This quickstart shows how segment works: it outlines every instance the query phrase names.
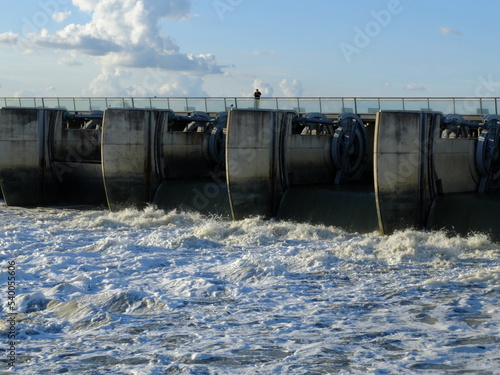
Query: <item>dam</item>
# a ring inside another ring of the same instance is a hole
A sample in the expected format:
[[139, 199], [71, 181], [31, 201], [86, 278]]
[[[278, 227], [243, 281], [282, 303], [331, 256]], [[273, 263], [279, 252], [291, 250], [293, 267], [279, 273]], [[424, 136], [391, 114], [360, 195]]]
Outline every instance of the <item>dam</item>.
[[258, 101], [251, 98], [0, 98], [0, 184], [6, 205], [23, 207], [89, 204], [104, 205], [113, 210], [152, 204], [164, 210], [190, 210], [237, 220], [256, 215], [265, 217], [337, 226], [350, 231], [390, 233], [408, 228], [431, 230], [446, 230], [454, 234], [486, 232], [495, 240], [500, 240], [500, 116], [497, 98], [262, 98]]

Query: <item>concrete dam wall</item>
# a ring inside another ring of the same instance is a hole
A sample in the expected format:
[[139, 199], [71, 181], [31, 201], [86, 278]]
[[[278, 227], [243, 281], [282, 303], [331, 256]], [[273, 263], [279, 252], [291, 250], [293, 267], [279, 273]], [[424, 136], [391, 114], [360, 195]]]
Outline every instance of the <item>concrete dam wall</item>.
[[162, 209], [192, 210], [237, 220], [254, 215], [338, 226], [352, 231], [389, 233], [406, 228], [442, 229], [465, 234], [472, 231], [489, 232], [494, 239], [500, 238], [500, 117], [488, 114], [479, 121], [466, 121], [462, 116], [429, 111], [378, 111], [375, 120], [366, 120], [353, 113], [344, 113], [333, 118], [320, 113], [299, 114], [292, 110], [239, 109], [213, 114], [198, 112], [178, 114], [170, 110], [150, 109], [108, 109], [100, 112], [80, 114], [57, 108], [7, 108], [0, 109], [0, 183], [6, 205], [28, 207], [46, 205], [85, 204], [107, 205], [111, 210], [154, 204]]

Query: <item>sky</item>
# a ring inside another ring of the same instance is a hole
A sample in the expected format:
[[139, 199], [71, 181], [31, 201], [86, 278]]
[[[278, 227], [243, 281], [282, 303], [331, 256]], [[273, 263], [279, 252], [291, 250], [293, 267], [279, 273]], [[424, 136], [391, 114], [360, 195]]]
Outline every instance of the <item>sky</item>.
[[0, 15], [0, 97], [25, 96], [62, 97], [66, 96], [203, 97], [249, 97], [257, 87], [266, 97], [500, 97], [500, 60], [498, 16], [500, 12], [500, 2], [495, 0], [192, 0], [31, 0], [15, 1], [2, 0], [4, 10]]

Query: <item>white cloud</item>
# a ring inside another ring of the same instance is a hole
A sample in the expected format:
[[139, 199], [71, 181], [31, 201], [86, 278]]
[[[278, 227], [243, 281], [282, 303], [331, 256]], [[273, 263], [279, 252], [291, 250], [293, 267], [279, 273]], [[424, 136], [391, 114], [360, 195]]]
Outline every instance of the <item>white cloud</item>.
[[276, 51], [274, 50], [263, 50], [257, 49], [253, 51], [252, 54], [256, 56], [274, 56], [276, 55]]
[[198, 97], [205, 97], [210, 96], [202, 89], [203, 81], [200, 77], [195, 77], [184, 74], [176, 75], [170, 78], [167, 83], [161, 86], [158, 92], [159, 95], [164, 96], [176, 96], [187, 97], [191, 96]]
[[248, 96], [253, 96], [253, 92], [257, 89], [261, 92], [263, 96], [272, 97], [274, 92], [273, 88], [270, 84], [265, 82], [260, 79], [255, 79], [253, 82], [253, 87], [249, 93], [248, 92]]
[[[201, 84], [203, 74], [223, 73], [213, 54], [183, 53], [175, 41], [169, 36], [161, 32], [163, 19], [182, 20], [190, 17], [191, 0], [72, 0], [73, 4], [81, 10], [91, 15], [91, 20], [84, 24], [69, 24], [53, 34], [44, 29], [23, 38], [19, 35], [12, 32], [0, 34], [0, 43], [16, 44], [26, 51], [36, 47], [66, 51], [70, 52], [71, 57], [60, 59], [58, 63], [65, 65], [78, 65], [77, 54], [92, 56], [95, 62], [101, 66], [101, 72], [89, 88], [93, 92], [108, 96], [112, 93], [134, 91], [134, 85], [130, 86], [125, 84], [129, 77], [124, 73], [132, 69], [162, 69], [166, 71], [195, 74], [199, 77], [192, 81]], [[69, 12], [54, 13], [54, 20], [62, 21], [69, 16]], [[200, 89], [195, 89], [190, 81], [192, 92], [201, 92]], [[186, 91], [169, 87], [166, 91]], [[187, 83], [185, 77], [181, 76], [178, 81]], [[120, 86], [115, 90], [112, 85], [124, 84], [124, 88]]]
[[19, 35], [12, 32], [3, 32], [5, 33], [0, 33], [0, 43], [7, 44], [15, 44], [19, 41], [20, 37]]
[[71, 14], [70, 10], [65, 12], [58, 12], [52, 15], [52, 18], [54, 21], [59, 23], [62, 22], [68, 18]]
[[462, 34], [456, 30], [449, 27], [443, 26], [439, 28], [439, 32], [442, 34], [446, 35], [449, 34], [461, 36]]
[[284, 96], [291, 97], [299, 97], [303, 95], [304, 90], [301, 82], [296, 79], [290, 82], [286, 79], [283, 79], [280, 83], [279, 85], [282, 91]]
[[80, 66], [84, 64], [80, 61], [78, 59], [76, 56], [71, 56], [69, 57], [65, 57], [59, 60], [58, 63], [59, 65], [68, 66]]
[[52, 35], [41, 33], [33, 39], [35, 44], [43, 47], [81, 52], [91, 56], [99, 56], [101, 65], [129, 67], [158, 67], [168, 70], [206, 73], [221, 73], [220, 68], [212, 55], [181, 53], [179, 47], [169, 36], [163, 35], [160, 31], [160, 21], [165, 18], [182, 19], [189, 15], [190, 0], [145, 0], [141, 1], [131, 0], [75, 0], [72, 2], [81, 9], [92, 13], [92, 19], [89, 23], [82, 25], [71, 24]]
[[405, 87], [406, 90], [409, 91], [425, 91], [426, 89], [426, 88], [423, 84], [413, 83], [407, 83]]
[[73, 4], [84, 11], [93, 12], [98, 8], [102, 11], [109, 11], [113, 12], [118, 11], [121, 6], [124, 8], [136, 5], [150, 10], [150, 15], [153, 19], [158, 17], [163, 18], [165, 17], [176, 20], [181, 20], [189, 17], [189, 13], [191, 5], [191, 0], [144, 0], [140, 1], [126, 0], [72, 0]]
[[130, 71], [126, 69], [116, 68], [106, 68], [102, 68], [101, 73], [91, 82], [89, 87], [91, 95], [102, 96], [127, 96], [131, 95], [130, 87], [126, 87], [125, 83], [131, 75]]
[[18, 91], [13, 94], [14, 97], [30, 97], [43, 96], [43, 92], [33, 89], [23, 89]]
[[100, 74], [92, 81], [86, 94], [93, 96], [144, 96], [148, 97], [161, 96], [204, 97], [210, 96], [202, 89], [203, 83], [203, 79], [199, 76], [167, 71], [160, 69], [138, 69], [103, 67]]

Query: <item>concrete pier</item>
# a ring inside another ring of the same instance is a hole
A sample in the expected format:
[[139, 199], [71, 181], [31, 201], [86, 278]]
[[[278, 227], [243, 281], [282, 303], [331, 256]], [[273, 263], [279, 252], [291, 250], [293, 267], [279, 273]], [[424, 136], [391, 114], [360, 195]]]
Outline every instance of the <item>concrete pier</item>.
[[431, 161], [430, 146], [435, 124], [439, 121], [439, 114], [415, 112], [379, 112], [375, 129], [374, 152], [374, 182], [380, 228], [381, 233], [390, 233], [396, 230], [410, 227], [419, 228], [424, 228], [435, 193], [434, 177], [429, 165]]
[[275, 216], [282, 196], [288, 184], [285, 168], [284, 144], [287, 130], [291, 127], [291, 122], [294, 116], [293, 112], [263, 110], [232, 110], [229, 115], [227, 131], [226, 152], [226, 173], [232, 218], [239, 219], [254, 215], [269, 217]]
[[54, 203], [59, 195], [58, 182], [51, 172], [48, 142], [50, 134], [55, 122], [61, 121], [63, 111], [39, 109], [5, 109], [0, 109], [0, 178], [4, 199], [8, 205], [19, 206], [33, 206]]
[[104, 202], [104, 192], [100, 162], [100, 130], [92, 129], [69, 129], [67, 112], [59, 109], [28, 109], [2, 108], [0, 112], [0, 175], [3, 194], [7, 204], [17, 206], [30, 206], [71, 203], [82, 204], [96, 204]]
[[107, 200], [110, 209], [115, 210], [127, 207], [142, 207], [153, 200], [155, 193], [161, 182], [162, 166], [158, 164], [162, 159], [163, 154], [161, 142], [161, 137], [169, 122], [170, 111], [138, 110], [110, 109], [105, 112], [103, 132], [102, 151], [102, 170]]

